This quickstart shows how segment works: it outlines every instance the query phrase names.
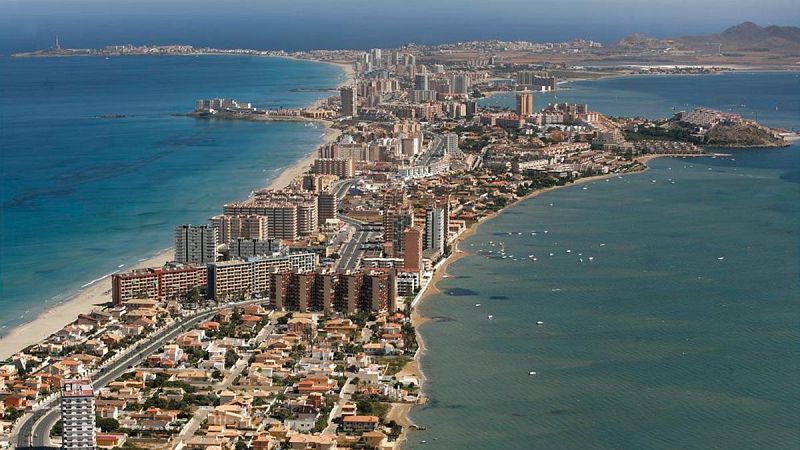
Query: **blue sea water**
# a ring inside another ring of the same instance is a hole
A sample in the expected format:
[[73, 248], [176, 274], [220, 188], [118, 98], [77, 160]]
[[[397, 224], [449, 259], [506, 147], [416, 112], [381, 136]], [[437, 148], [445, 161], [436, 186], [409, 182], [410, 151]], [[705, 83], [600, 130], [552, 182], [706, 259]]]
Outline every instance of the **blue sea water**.
[[[441, 292], [423, 301], [420, 312], [433, 319], [419, 327], [427, 349], [421, 361], [430, 403], [411, 412], [412, 420], [428, 429], [410, 433], [410, 449], [797, 449], [800, 442], [800, 383], [800, 329], [800, 145], [783, 149], [730, 151], [730, 158], [655, 159], [647, 172], [552, 191], [516, 205], [485, 224], [459, 247], [470, 254], [449, 266], [450, 277], [437, 283]], [[607, 114], [630, 114], [640, 101], [642, 115], [668, 115], [672, 106], [689, 103], [723, 107], [727, 104], [746, 104], [768, 124], [790, 128], [800, 125], [800, 94], [795, 73], [693, 77], [626, 78], [576, 84], [569, 93], [558, 92], [559, 100], [582, 101]], [[499, 259], [489, 241], [503, 242], [509, 259]]]
[[[224, 202], [246, 198], [251, 191], [265, 185], [281, 171], [314, 149], [321, 139], [323, 128], [299, 123], [261, 123], [199, 120], [172, 114], [193, 110], [196, 98], [226, 97], [251, 102], [258, 107], [305, 107], [325, 94], [289, 91], [293, 88], [335, 87], [343, 74], [336, 66], [287, 59], [229, 56], [203, 57], [163, 57], [0, 59], [0, 274], [0, 331], [29, 319], [42, 310], [76, 292], [84, 284], [172, 245], [173, 226], [189, 222], [198, 223], [219, 212]], [[98, 118], [109, 114], [124, 114], [124, 118]]]
[[[559, 91], [534, 93], [534, 108], [540, 109], [551, 103], [587, 103], [591, 110], [609, 115], [653, 118], [669, 117], [676, 111], [687, 110], [699, 105], [732, 112], [761, 121], [775, 127], [800, 128], [800, 104], [798, 97], [800, 90], [800, 72], [727, 72], [714, 75], [688, 76], [684, 75], [628, 76], [565, 83]], [[497, 94], [480, 100], [479, 105], [515, 108], [515, 94]]]

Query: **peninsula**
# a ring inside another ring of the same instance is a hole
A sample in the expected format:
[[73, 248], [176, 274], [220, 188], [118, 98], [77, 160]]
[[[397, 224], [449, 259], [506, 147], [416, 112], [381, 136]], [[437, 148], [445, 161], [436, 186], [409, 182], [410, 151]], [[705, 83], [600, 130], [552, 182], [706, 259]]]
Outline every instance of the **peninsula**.
[[[300, 57], [345, 64], [356, 74], [336, 95], [311, 108], [299, 110], [262, 110], [241, 99], [196, 99], [194, 117], [233, 120], [317, 120], [329, 127], [328, 139], [307, 158], [271, 186], [254, 191], [250, 197], [219, 205], [219, 213], [201, 224], [183, 224], [163, 231], [174, 236], [174, 249], [153, 265], [115, 274], [99, 288], [101, 304], [66, 319], [45, 338], [11, 348], [0, 340], [6, 360], [0, 366], [3, 439], [22, 449], [91, 438], [93, 446], [160, 449], [186, 448], [398, 448], [412, 424], [404, 413], [425, 399], [417, 359], [420, 353], [414, 308], [434, 286], [449, 262], [463, 254], [457, 243], [505, 207], [550, 189], [644, 170], [646, 159], [662, 156], [703, 156], [709, 147], [776, 147], [797, 136], [727, 112], [699, 107], [658, 120], [606, 116], [579, 102], [535, 106], [536, 92], [560, 89], [560, 71], [507, 58], [520, 44], [485, 42], [452, 45], [453, 53], [434, 47], [288, 53], [201, 49], [189, 46], [111, 47], [99, 51], [54, 49], [17, 56], [112, 56], [134, 54], [245, 54]], [[500, 80], [515, 97], [515, 109], [483, 110], [476, 99]], [[590, 56], [599, 50], [596, 43], [585, 41], [562, 46], [532, 47], [530, 53], [560, 54], [559, 49], [584, 49]], [[90, 406], [95, 413], [60, 418], [59, 404]]]

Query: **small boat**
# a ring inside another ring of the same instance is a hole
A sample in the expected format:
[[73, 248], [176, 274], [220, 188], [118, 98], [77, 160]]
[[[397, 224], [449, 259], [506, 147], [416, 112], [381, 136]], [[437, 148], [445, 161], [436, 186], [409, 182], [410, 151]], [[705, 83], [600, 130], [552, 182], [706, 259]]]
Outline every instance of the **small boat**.
[[554, 256], [554, 253], [549, 253], [549, 256]]
[[724, 260], [724, 256], [722, 256], [720, 257], [716, 258], [719, 260]]
[[445, 274], [441, 276], [443, 277], [441, 278], [449, 278], [449, 275]]
[[566, 249], [566, 253], [571, 253], [572, 252], [569, 248], [567, 251]]
[[542, 325], [545, 323], [542, 321], [537, 321], [536, 324], [538, 325]]
[[530, 371], [529, 374], [529, 376], [533, 376], [537, 375], [537, 372], [535, 371]]
[[480, 303], [476, 303], [475, 306], [475, 307], [479, 307], [482, 305]]
[[606, 245], [605, 243], [602, 243], [598, 246], [602, 247]]
[[489, 315], [487, 316], [489, 320], [493, 319], [493, 315]]
[[594, 257], [588, 257], [589, 262], [590, 261], [593, 261]]

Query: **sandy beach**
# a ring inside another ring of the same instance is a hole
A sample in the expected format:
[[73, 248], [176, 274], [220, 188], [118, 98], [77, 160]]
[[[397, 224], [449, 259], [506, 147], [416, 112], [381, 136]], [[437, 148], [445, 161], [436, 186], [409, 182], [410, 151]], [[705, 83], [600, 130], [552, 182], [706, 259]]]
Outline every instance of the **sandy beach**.
[[[111, 276], [108, 275], [81, 289], [78, 293], [59, 304], [44, 311], [32, 320], [12, 329], [5, 335], [0, 338], [0, 359], [5, 359], [26, 347], [41, 341], [76, 319], [79, 314], [91, 312], [93, 310], [111, 302]], [[154, 267], [159, 267], [174, 257], [173, 249], [166, 249], [126, 270]]]
[[[59, 304], [43, 311], [30, 321], [11, 329], [0, 337], [0, 360], [5, 359], [26, 347], [40, 342], [76, 319], [79, 314], [86, 313], [111, 302], [111, 276], [107, 275], [80, 289], [77, 293]], [[316, 157], [316, 147], [310, 153], [293, 165], [283, 170], [266, 188], [278, 189], [288, 186], [293, 179], [306, 171]], [[133, 267], [126, 267], [123, 271], [160, 266], [173, 259], [174, 250], [169, 248], [141, 261]], [[319, 63], [333, 64], [341, 68], [345, 75], [337, 87], [350, 83], [354, 76], [354, 71], [351, 65], [323, 61]], [[338, 138], [340, 131], [329, 128], [331, 123], [327, 121], [320, 145], [332, 142]], [[313, 106], [319, 106], [326, 99], [319, 99]]]

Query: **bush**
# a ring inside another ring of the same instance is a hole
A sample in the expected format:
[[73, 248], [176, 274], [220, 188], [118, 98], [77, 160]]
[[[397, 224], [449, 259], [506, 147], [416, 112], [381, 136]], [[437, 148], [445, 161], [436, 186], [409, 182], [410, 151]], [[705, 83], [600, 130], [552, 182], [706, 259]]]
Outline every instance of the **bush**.
[[96, 417], [96, 425], [104, 432], [113, 432], [118, 430], [120, 426], [119, 422], [113, 418], [108, 418]]

